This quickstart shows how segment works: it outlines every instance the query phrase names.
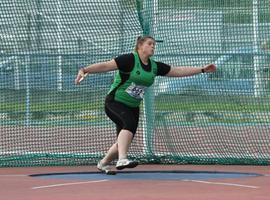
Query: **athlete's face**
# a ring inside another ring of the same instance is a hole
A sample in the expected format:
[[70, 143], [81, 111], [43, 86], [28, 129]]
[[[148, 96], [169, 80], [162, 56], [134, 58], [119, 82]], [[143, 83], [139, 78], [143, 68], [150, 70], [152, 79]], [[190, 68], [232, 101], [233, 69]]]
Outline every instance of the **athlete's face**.
[[153, 39], [149, 38], [147, 39], [141, 44], [140, 48], [145, 55], [149, 56], [149, 57], [153, 55], [155, 50], [155, 45], [156, 43]]

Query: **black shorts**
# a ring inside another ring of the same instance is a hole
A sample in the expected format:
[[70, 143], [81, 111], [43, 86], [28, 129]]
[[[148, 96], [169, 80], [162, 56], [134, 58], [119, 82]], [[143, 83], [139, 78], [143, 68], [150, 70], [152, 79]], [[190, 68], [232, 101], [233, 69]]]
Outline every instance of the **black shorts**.
[[105, 111], [107, 115], [116, 125], [117, 133], [117, 137], [122, 128], [130, 131], [133, 133], [133, 137], [135, 134], [138, 126], [139, 116], [139, 107], [133, 108], [126, 105], [120, 102], [115, 101], [113, 97], [114, 96], [109, 95], [106, 97], [105, 106]]

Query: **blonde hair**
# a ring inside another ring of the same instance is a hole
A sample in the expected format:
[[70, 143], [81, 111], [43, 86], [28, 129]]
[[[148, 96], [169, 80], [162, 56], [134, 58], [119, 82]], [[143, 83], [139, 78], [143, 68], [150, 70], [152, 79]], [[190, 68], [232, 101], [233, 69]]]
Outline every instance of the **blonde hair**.
[[135, 51], [137, 52], [139, 48], [139, 45], [143, 44], [147, 39], [151, 39], [155, 41], [156, 43], [156, 40], [151, 36], [147, 35], [145, 36], [141, 36], [137, 37], [137, 38], [134, 50]]

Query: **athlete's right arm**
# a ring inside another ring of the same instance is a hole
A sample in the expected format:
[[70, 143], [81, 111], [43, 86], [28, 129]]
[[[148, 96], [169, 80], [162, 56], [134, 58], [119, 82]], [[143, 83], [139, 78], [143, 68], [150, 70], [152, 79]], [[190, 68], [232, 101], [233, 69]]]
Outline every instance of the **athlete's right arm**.
[[92, 64], [79, 70], [79, 71], [75, 80], [75, 84], [79, 84], [89, 73], [99, 73], [111, 71], [118, 69], [117, 66], [117, 65], [114, 59], [112, 59], [112, 60], [104, 62], [103, 62]]
[[117, 65], [114, 59], [112, 59], [112, 60], [104, 62], [103, 62], [92, 64], [84, 68], [82, 68], [83, 72], [86, 73], [98, 73], [112, 71], [117, 69]]

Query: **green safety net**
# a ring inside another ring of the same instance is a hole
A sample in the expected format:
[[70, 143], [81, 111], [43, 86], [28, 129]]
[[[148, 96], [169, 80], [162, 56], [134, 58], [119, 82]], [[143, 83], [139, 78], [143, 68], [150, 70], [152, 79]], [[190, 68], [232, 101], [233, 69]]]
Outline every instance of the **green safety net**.
[[78, 87], [73, 83], [79, 68], [90, 64], [113, 59], [119, 55], [133, 51], [136, 38], [140, 35], [152, 35], [157, 41], [154, 59], [172, 66], [200, 66], [215, 62], [218, 68], [216, 72], [181, 78], [157, 77], [153, 86], [148, 89], [140, 109], [140, 120], [138, 129], [129, 152], [129, 157], [144, 163], [181, 164], [229, 164], [270, 165], [270, 4], [269, 0], [138, 0], [134, 1], [116, 0], [33, 0], [26, 1], [16, 0], [2, 0], [0, 10], [0, 147], [0, 167], [19, 166], [85, 165], [94, 164], [105, 155], [108, 149], [116, 140], [116, 127], [104, 113], [104, 101], [116, 72], [111, 72], [89, 75]]

